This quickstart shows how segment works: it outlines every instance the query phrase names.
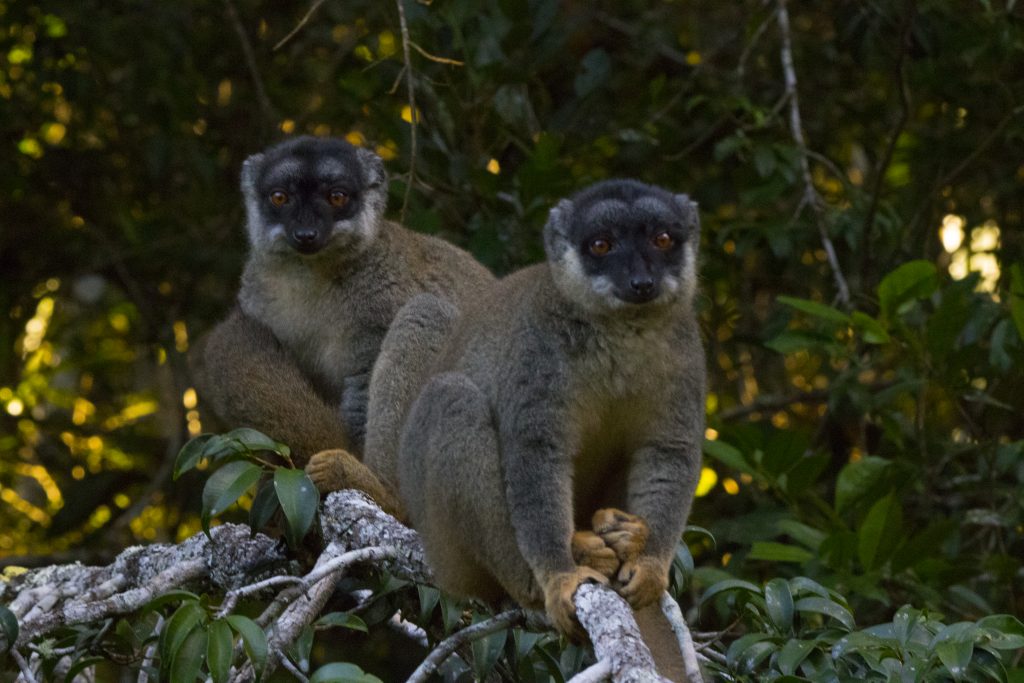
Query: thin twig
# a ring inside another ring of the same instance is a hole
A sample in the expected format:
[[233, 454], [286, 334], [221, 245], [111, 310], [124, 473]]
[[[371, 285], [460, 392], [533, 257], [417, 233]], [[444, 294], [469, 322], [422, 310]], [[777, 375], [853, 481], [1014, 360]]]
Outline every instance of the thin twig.
[[259, 106], [266, 122], [271, 124], [277, 120], [278, 116], [266, 93], [256, 62], [254, 51], [232, 0], [224, 0], [227, 15], [238, 37], [245, 61], [254, 85]]
[[780, 54], [785, 80], [785, 90], [789, 105], [791, 134], [800, 154], [800, 164], [804, 185], [804, 195], [814, 212], [821, 241], [831, 267], [838, 291], [837, 298], [844, 307], [849, 305], [850, 299], [849, 287], [840, 267], [833, 243], [827, 232], [824, 201], [814, 186], [809, 163], [808, 147], [804, 133], [798, 99], [797, 80], [793, 58], [788, 10], [786, 6], [786, 0], [777, 0], [777, 9], [776, 14], [782, 42]]
[[308, 677], [303, 674], [287, 656], [282, 656], [280, 660], [282, 666], [298, 680], [302, 683], [308, 683], [309, 681]]
[[571, 678], [567, 683], [599, 683], [610, 680], [612, 672], [611, 668], [611, 664], [607, 659], [602, 659], [586, 669], [580, 672]]
[[308, 23], [312, 16], [319, 8], [323, 4], [325, 0], [315, 0], [307, 12], [290, 32], [273, 46], [273, 51], [276, 51], [285, 45], [292, 38]]
[[37, 680], [29, 664], [17, 649], [11, 649], [10, 652], [12, 657], [16, 662], [21, 672], [21, 675], [24, 679], [25, 683], [36, 683]]
[[773, 18], [770, 12], [759, 25], [744, 48], [738, 61], [736, 69], [737, 79], [742, 79], [744, 75], [746, 63], [753, 49], [766, 31]]
[[435, 55], [427, 51], [415, 42], [410, 41], [410, 46], [413, 48], [423, 56], [429, 60], [438, 63], [455, 66], [464, 66], [465, 63], [462, 61]]
[[434, 672], [461, 646], [489, 635], [512, 627], [526, 620], [525, 612], [521, 609], [514, 609], [499, 614], [491, 618], [468, 627], [454, 634], [440, 643], [421, 664], [408, 679], [406, 683], [425, 683]]
[[159, 636], [164, 625], [164, 617], [159, 615], [152, 635], [157, 636], [146, 649], [139, 671], [138, 683], [148, 683], [149, 679], [148, 669], [152, 667], [154, 659], [159, 642]]
[[407, 96], [410, 113], [410, 156], [408, 176], [399, 220], [404, 223], [412, 187], [415, 181], [415, 172], [417, 153], [417, 130], [418, 120], [410, 49], [411, 41], [409, 35], [403, 0], [395, 0], [398, 10], [403, 52], [405, 76], [407, 85]]
[[404, 619], [401, 610], [397, 610], [387, 622], [389, 628], [398, 633], [415, 642], [423, 648], [429, 647], [429, 641], [427, 632], [421, 627]]
[[660, 607], [677, 639], [684, 664], [684, 669], [689, 683], [703, 683], [703, 676], [698, 661], [691, 633], [678, 604], [666, 591], [660, 598]]

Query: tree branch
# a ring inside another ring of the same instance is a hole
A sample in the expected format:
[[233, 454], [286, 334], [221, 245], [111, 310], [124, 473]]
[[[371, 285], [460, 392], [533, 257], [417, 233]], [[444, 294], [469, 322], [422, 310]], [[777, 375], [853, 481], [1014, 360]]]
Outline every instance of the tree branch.
[[776, 15], [782, 43], [780, 53], [784, 76], [785, 92], [789, 106], [789, 115], [791, 134], [799, 152], [801, 174], [804, 182], [804, 193], [803, 200], [812, 208], [822, 244], [832, 270], [838, 292], [837, 297], [844, 307], [848, 306], [850, 301], [849, 287], [838, 261], [834, 246], [829, 236], [826, 223], [825, 202], [815, 187], [810, 169], [808, 147], [803, 130], [798, 98], [797, 79], [793, 59], [789, 18], [786, 0], [777, 0]]
[[396, 0], [396, 5], [398, 10], [404, 62], [404, 71], [407, 87], [407, 98], [410, 111], [410, 156], [408, 176], [400, 216], [400, 222], [404, 222], [415, 176], [417, 152], [417, 133], [418, 117], [415, 96], [410, 48], [411, 42], [409, 35], [403, 0]]

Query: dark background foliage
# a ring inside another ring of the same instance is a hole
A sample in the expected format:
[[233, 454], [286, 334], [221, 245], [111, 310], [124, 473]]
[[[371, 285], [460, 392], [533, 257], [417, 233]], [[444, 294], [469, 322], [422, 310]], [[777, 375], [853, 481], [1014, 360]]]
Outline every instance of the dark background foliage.
[[[190, 343], [230, 307], [246, 250], [237, 178], [242, 159], [289, 132], [340, 136], [378, 149], [392, 173], [391, 214], [414, 228], [461, 243], [499, 274], [543, 258], [539, 234], [549, 207], [559, 198], [602, 177], [631, 176], [691, 194], [703, 210], [701, 316], [710, 359], [708, 472], [691, 520], [714, 534], [688, 536], [696, 564], [693, 597], [717, 579], [808, 576], [846, 596], [860, 623], [887, 620], [906, 602], [959, 621], [999, 612], [1024, 615], [1024, 430], [1019, 392], [1024, 382], [1024, 241], [1024, 15], [1013, 1], [800, 2], [788, 6], [789, 33], [780, 28], [778, 3], [511, 0], [406, 2], [416, 112], [410, 106], [397, 5], [357, 0], [313, 5], [287, 3], [112, 0], [53, 3], [0, 2], [0, 544], [7, 562], [30, 565], [72, 558], [107, 559], [129, 542], [179, 539], [198, 529], [197, 487], [168, 484], [169, 460], [201, 422], [185, 357]], [[726, 627], [736, 606], [723, 595], [701, 609], [701, 625]], [[797, 136], [783, 59], [788, 36], [799, 100]]]

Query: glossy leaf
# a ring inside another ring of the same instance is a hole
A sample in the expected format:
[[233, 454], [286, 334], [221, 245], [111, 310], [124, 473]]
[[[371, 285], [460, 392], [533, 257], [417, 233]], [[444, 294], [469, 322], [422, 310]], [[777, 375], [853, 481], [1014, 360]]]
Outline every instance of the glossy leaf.
[[855, 624], [853, 616], [846, 608], [831, 600], [818, 597], [808, 597], [797, 600], [794, 606], [798, 612], [809, 612], [823, 614], [836, 620], [849, 630], [855, 629]]
[[319, 502], [319, 493], [314, 483], [303, 470], [280, 468], [275, 471], [273, 483], [275, 490], [287, 523], [287, 535], [292, 545], [297, 545], [310, 527], [315, 517]]
[[0, 630], [4, 638], [4, 646], [0, 653], [5, 652], [11, 649], [17, 640], [19, 633], [19, 626], [17, 618], [11, 610], [4, 606], [0, 606]]
[[321, 617], [314, 622], [314, 625], [321, 628], [336, 627], [365, 632], [369, 632], [366, 623], [359, 617], [353, 614], [346, 612], [332, 612]]
[[228, 463], [213, 473], [207, 481], [203, 491], [202, 521], [205, 529], [208, 529], [210, 518], [219, 514], [236, 502], [238, 498], [253, 486], [259, 479], [262, 474], [262, 470], [258, 465], [245, 461], [236, 461]]
[[214, 683], [222, 683], [228, 680], [229, 672], [233, 657], [233, 635], [231, 629], [225, 621], [221, 620], [212, 621], [209, 627], [206, 658], [209, 671]]
[[878, 294], [882, 313], [890, 317], [896, 313], [898, 307], [906, 301], [927, 297], [934, 292], [938, 284], [937, 271], [935, 265], [929, 261], [915, 260], [903, 264], [884, 277], [878, 288]]
[[264, 669], [268, 654], [268, 641], [265, 633], [255, 622], [248, 618], [240, 615], [229, 615], [225, 619], [232, 629], [242, 637], [245, 650], [254, 669], [258, 676]]
[[380, 679], [365, 672], [355, 664], [335, 662], [318, 668], [309, 679], [310, 683], [382, 683]]
[[794, 602], [790, 587], [786, 580], [779, 578], [768, 581], [764, 588], [764, 596], [767, 613], [772, 622], [778, 630], [784, 634], [789, 634], [793, 631]]

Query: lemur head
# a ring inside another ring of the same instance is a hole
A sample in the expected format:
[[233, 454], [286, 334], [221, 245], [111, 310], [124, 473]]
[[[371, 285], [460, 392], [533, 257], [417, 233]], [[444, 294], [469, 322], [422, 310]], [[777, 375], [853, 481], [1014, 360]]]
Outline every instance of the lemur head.
[[242, 167], [241, 186], [245, 199], [249, 240], [254, 250], [281, 253], [296, 253], [309, 256], [331, 248], [358, 250], [374, 239], [386, 202], [386, 176], [381, 158], [369, 150], [355, 147], [344, 140], [301, 136], [284, 141], [248, 158]]
[[551, 210], [545, 229], [545, 245], [552, 274], [562, 295], [589, 311], [598, 313], [625, 310], [654, 310], [678, 301], [691, 305], [696, 285], [696, 253], [699, 236], [699, 221], [696, 203], [683, 194], [674, 195], [663, 189], [632, 180], [609, 180], [595, 184], [560, 202]]

